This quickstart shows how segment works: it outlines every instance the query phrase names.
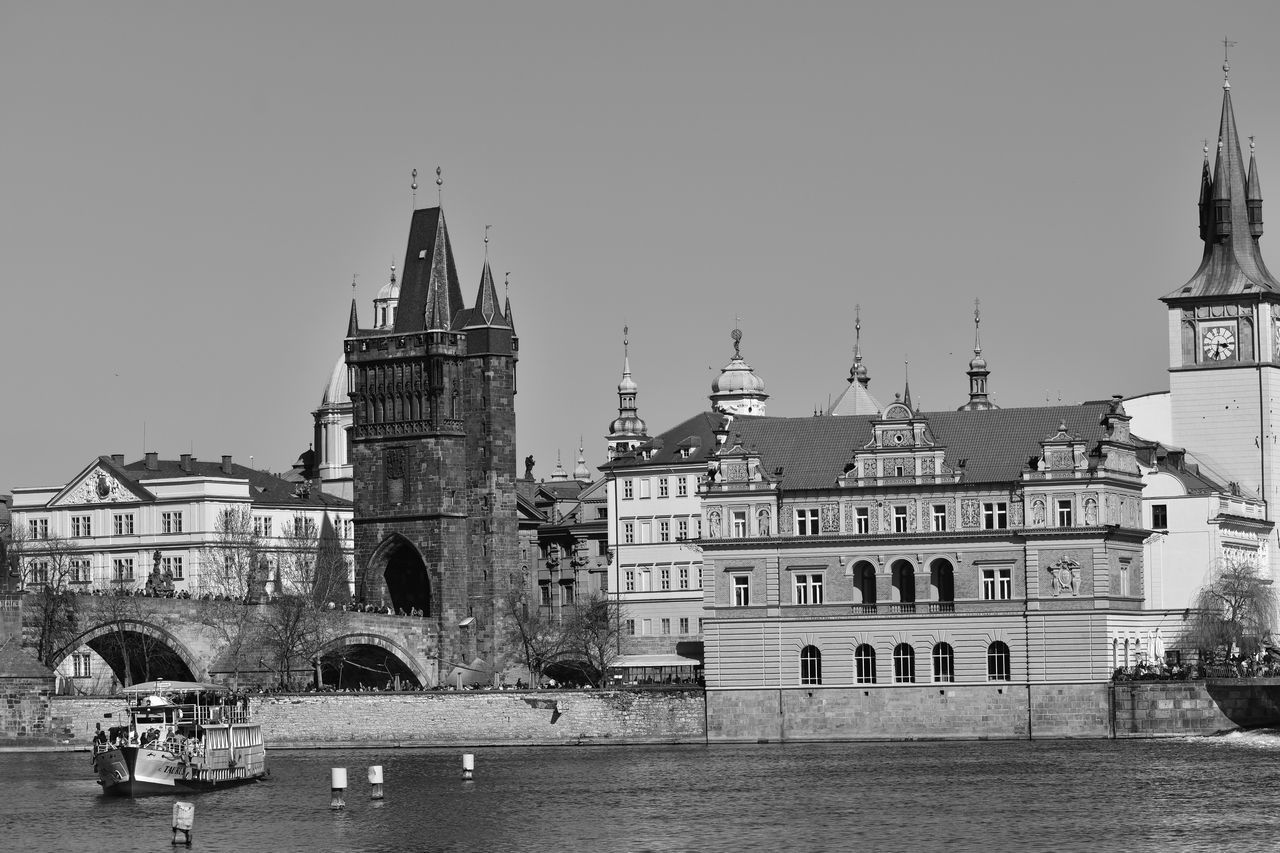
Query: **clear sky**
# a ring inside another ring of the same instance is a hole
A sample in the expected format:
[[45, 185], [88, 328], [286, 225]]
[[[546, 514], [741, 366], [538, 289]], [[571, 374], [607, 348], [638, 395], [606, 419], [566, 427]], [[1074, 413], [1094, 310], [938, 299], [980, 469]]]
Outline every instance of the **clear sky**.
[[952, 409], [966, 401], [974, 299], [980, 297], [992, 400], [1005, 408], [1167, 389], [1166, 317], [1157, 299], [1189, 279], [1200, 258], [1196, 208], [1202, 139], [1215, 136], [1221, 100], [1222, 37], [1231, 36], [1233, 98], [1241, 136], [1256, 135], [1263, 188], [1280, 186], [1280, 7], [1275, 3], [330, 3], [0, 3], [0, 336], [8, 388], [0, 421], [0, 489], [63, 483], [99, 453], [219, 456], [281, 472], [309, 445], [312, 416], [343, 340], [354, 273], [363, 323], [393, 260], [401, 266], [410, 218], [409, 170], [420, 169], [419, 206], [435, 204], [431, 172], [443, 166], [445, 207], [466, 298], [478, 288], [486, 223], [495, 277], [507, 273], [520, 344], [519, 454], [538, 458], [537, 476], [549, 476], [559, 450], [571, 470], [580, 433], [592, 466], [604, 461], [604, 434], [615, 413], [626, 323], [641, 414], [655, 433], [708, 406], [709, 383], [733, 352], [729, 333], [740, 316], [743, 354], [767, 383], [770, 415], [807, 415], [844, 389], [852, 357], [854, 304], [862, 305], [862, 347], [876, 396], [891, 400], [909, 358], [912, 398], [926, 409]]

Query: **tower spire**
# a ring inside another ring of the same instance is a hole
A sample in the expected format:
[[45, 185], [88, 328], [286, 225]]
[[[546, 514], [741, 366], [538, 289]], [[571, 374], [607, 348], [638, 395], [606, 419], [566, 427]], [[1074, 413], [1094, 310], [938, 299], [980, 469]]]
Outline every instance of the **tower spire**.
[[618, 416], [611, 423], [606, 437], [608, 446], [608, 458], [611, 460], [641, 444], [647, 436], [647, 425], [638, 415], [636, 400], [638, 387], [632, 377], [629, 362], [629, 327], [624, 325], [623, 333], [624, 355], [623, 376], [617, 387], [619, 401]]
[[967, 373], [969, 378], [969, 401], [958, 409], [961, 411], [985, 410], [999, 408], [988, 399], [987, 380], [989, 373], [986, 361], [982, 354], [980, 338], [980, 299], [974, 299], [974, 317], [975, 331], [974, 356], [970, 361]]

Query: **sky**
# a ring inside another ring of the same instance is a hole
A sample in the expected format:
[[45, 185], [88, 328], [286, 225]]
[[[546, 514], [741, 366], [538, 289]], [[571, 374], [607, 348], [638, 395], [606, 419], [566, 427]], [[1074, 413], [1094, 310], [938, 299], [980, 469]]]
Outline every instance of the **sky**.
[[518, 457], [536, 456], [535, 476], [549, 477], [558, 453], [571, 470], [581, 435], [590, 465], [603, 463], [627, 328], [640, 412], [653, 435], [708, 407], [710, 384], [732, 354], [731, 329], [742, 328], [742, 353], [767, 384], [769, 415], [810, 416], [847, 387], [858, 305], [872, 394], [889, 401], [909, 374], [913, 401], [924, 410], [954, 409], [966, 401], [975, 298], [982, 300], [982, 341], [992, 401], [1009, 408], [1167, 390], [1167, 320], [1159, 298], [1181, 286], [1199, 264], [1196, 203], [1204, 138], [1217, 136], [1224, 37], [1231, 37], [1232, 95], [1241, 136], [1256, 135], [1262, 187], [1280, 186], [1280, 90], [1280, 3], [498, 3], [0, 3], [0, 337], [8, 389], [0, 416], [0, 489], [63, 484], [99, 454], [192, 453], [284, 472], [310, 443], [313, 412], [342, 348], [354, 277], [362, 324], [371, 325], [373, 296], [405, 252], [411, 208], [410, 170], [419, 169], [418, 207], [435, 206], [434, 168], [443, 168], [443, 201], [466, 299], [479, 289], [485, 225], [496, 279], [507, 274], [519, 340]]

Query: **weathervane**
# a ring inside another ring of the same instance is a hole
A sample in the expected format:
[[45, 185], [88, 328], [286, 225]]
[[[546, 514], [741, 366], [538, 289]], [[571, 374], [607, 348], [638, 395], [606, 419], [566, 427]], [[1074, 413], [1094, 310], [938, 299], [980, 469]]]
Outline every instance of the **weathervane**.
[[484, 253], [486, 262], [488, 259], [489, 229], [493, 226], [486, 224], [484, 227]]
[[980, 300], [975, 298], [974, 303], [975, 307], [974, 311], [975, 331], [975, 354], [979, 354], [981, 350], [979, 333], [980, 323]]
[[1224, 78], [1223, 89], [1230, 89], [1229, 76], [1230, 67], [1229, 64], [1229, 49], [1239, 43], [1230, 40], [1224, 36], [1223, 42], [1224, 50], [1224, 61], [1223, 66]]

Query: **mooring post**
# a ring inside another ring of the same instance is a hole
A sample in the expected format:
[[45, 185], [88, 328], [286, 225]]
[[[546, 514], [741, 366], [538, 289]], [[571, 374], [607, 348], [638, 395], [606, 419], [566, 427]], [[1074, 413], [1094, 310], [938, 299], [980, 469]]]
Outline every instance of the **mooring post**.
[[[183, 845], [189, 848], [192, 844], [192, 833], [194, 818], [194, 804], [180, 801], [174, 803], [172, 813], [173, 838], [171, 842], [173, 846]], [[182, 836], [180, 839], [179, 832]]]

